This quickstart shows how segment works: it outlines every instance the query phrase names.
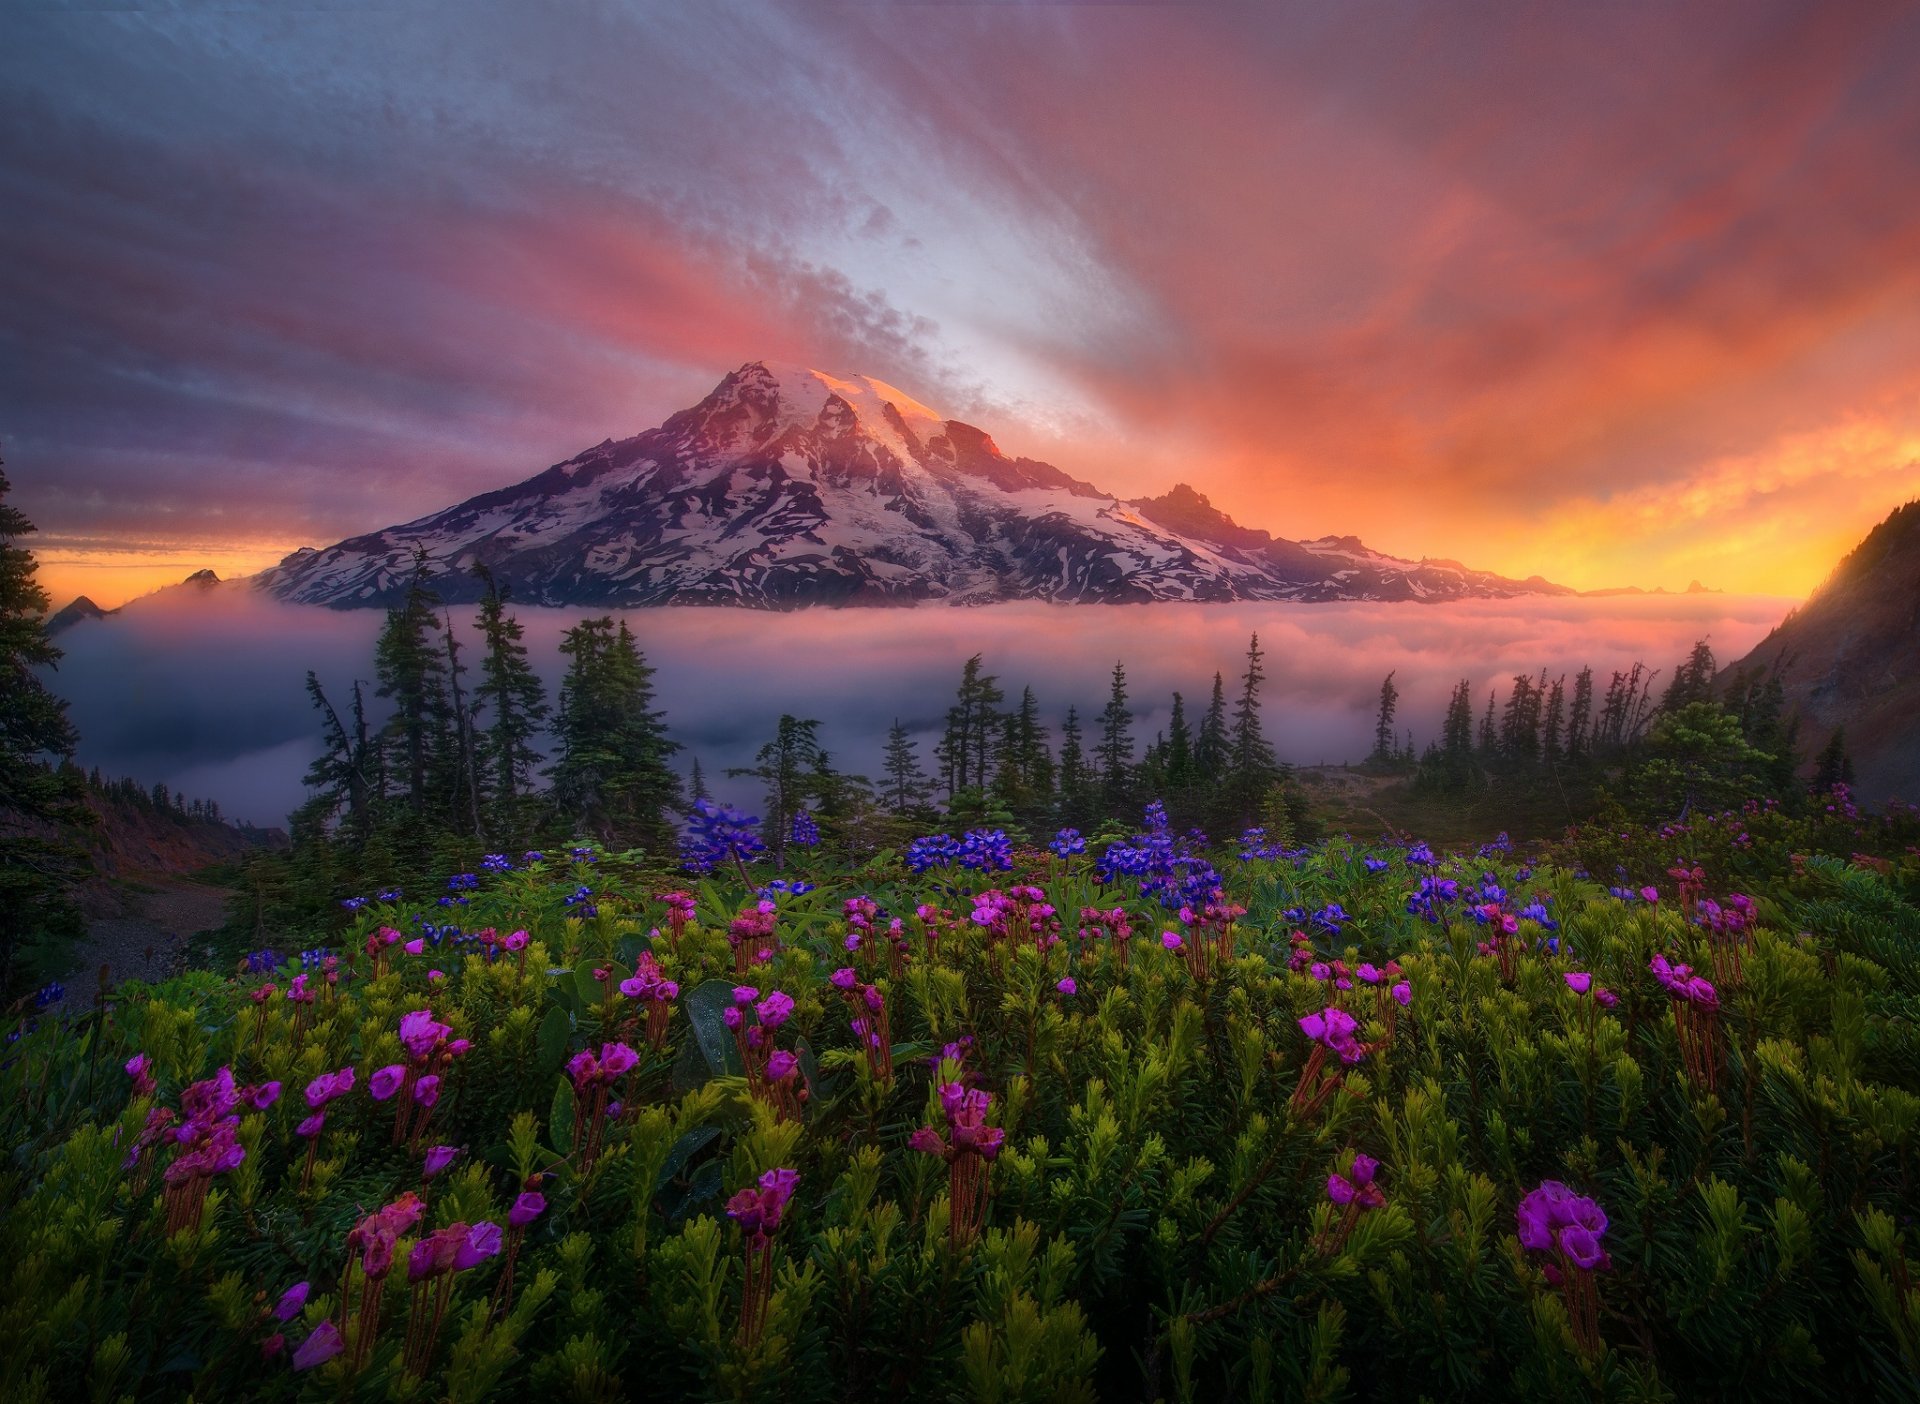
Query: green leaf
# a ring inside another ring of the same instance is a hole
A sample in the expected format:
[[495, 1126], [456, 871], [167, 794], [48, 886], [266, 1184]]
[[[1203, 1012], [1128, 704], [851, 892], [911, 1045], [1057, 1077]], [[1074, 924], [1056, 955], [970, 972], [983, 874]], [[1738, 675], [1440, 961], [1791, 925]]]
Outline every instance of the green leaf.
[[537, 1037], [538, 1069], [542, 1077], [556, 1074], [566, 1060], [572, 1031], [572, 1022], [566, 1009], [556, 1004], [549, 1009], [540, 1026]]
[[744, 1074], [733, 1033], [724, 1024], [724, 1011], [733, 1005], [733, 984], [728, 980], [716, 978], [704, 982], [685, 997], [683, 1003], [695, 1041], [711, 1075]]
[[571, 1153], [575, 1110], [575, 1100], [572, 1085], [566, 1077], [558, 1077], [549, 1113], [549, 1144], [556, 1153], [564, 1157]]
[[718, 1137], [721, 1131], [717, 1126], [699, 1126], [680, 1137], [669, 1150], [655, 1183], [654, 1190], [656, 1194], [681, 1172], [690, 1159], [699, 1151]]

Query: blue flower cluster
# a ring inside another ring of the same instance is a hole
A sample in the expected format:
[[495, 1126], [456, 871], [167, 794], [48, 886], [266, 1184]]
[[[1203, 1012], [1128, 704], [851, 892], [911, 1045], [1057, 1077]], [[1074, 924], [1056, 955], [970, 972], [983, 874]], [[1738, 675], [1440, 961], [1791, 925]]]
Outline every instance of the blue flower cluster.
[[479, 886], [479, 880], [476, 874], [469, 873], [455, 875], [449, 878], [447, 884], [448, 890], [456, 892], [477, 890]]
[[815, 890], [816, 884], [800, 880], [773, 879], [757, 890], [756, 895], [762, 899], [773, 900], [782, 894], [794, 896], [800, 896]]
[[1368, 874], [1377, 874], [1388, 870], [1392, 864], [1387, 860], [1368, 856], [1363, 858], [1363, 867]]
[[1002, 829], [970, 830], [959, 841], [946, 834], [927, 835], [914, 840], [908, 845], [904, 858], [909, 870], [917, 874], [938, 867], [949, 867], [955, 864], [969, 870], [983, 872], [1009, 870], [1013, 865], [1012, 842]]
[[394, 888], [377, 894], [377, 901], [390, 904], [400, 902], [404, 895], [402, 889]]
[[582, 885], [563, 899], [563, 905], [572, 910], [568, 914], [574, 918], [589, 919], [597, 916], [597, 907], [592, 901], [594, 894], [591, 888]]
[[760, 818], [747, 816], [730, 806], [717, 805], [710, 800], [696, 801], [681, 847], [682, 865], [692, 872], [705, 874], [722, 865], [750, 861], [765, 851], [765, 845], [759, 834]]
[[305, 971], [309, 971], [320, 968], [328, 957], [335, 953], [327, 948], [310, 948], [301, 952], [299, 958], [300, 968]]
[[1516, 915], [1522, 919], [1534, 921], [1548, 931], [1557, 931], [1559, 927], [1557, 921], [1552, 918], [1546, 905], [1552, 900], [1550, 895], [1542, 900], [1537, 900], [1519, 909]]
[[1086, 841], [1078, 829], [1070, 827], [1059, 830], [1053, 840], [1049, 842], [1048, 848], [1060, 858], [1065, 859], [1084, 853], [1086, 849]]
[[1422, 879], [1418, 887], [1407, 899], [1406, 910], [1409, 915], [1419, 916], [1430, 922], [1438, 923], [1443, 920], [1441, 905], [1458, 901], [1459, 889], [1457, 881], [1429, 876]]
[[257, 950], [246, 956], [245, 967], [248, 973], [257, 974], [267, 973], [276, 970], [279, 965], [279, 959], [273, 950]]
[[815, 847], [821, 842], [821, 836], [817, 823], [809, 811], [803, 808], [794, 813], [790, 826], [789, 842], [800, 847]]
[[504, 854], [495, 853], [485, 855], [482, 860], [481, 867], [488, 872], [497, 873], [510, 871], [514, 868], [511, 860]]
[[1196, 829], [1183, 836], [1172, 834], [1164, 806], [1156, 800], [1146, 808], [1147, 830], [1135, 835], [1130, 843], [1115, 843], [1096, 861], [1096, 872], [1104, 883], [1115, 884], [1121, 876], [1139, 879], [1139, 896], [1156, 898], [1164, 907], [1202, 906], [1219, 896], [1221, 876], [1198, 852], [1207, 839]]
[[1311, 920], [1315, 926], [1329, 935], [1338, 935], [1346, 923], [1352, 919], [1339, 903], [1333, 902], [1312, 914]]
[[66, 995], [66, 988], [58, 982], [49, 982], [35, 992], [34, 1001], [36, 1010], [43, 1010], [63, 1000]]
[[1480, 846], [1477, 851], [1477, 857], [1484, 858], [1497, 854], [1505, 854], [1511, 851], [1512, 845], [1509, 835], [1506, 831], [1501, 831], [1496, 838], [1491, 842]]
[[341, 901], [340, 905], [349, 912], [356, 912], [369, 904], [369, 899], [364, 897], [350, 897]]
[[588, 846], [576, 846], [569, 850], [572, 861], [583, 863], [592, 863], [597, 862], [597, 855], [594, 849]]

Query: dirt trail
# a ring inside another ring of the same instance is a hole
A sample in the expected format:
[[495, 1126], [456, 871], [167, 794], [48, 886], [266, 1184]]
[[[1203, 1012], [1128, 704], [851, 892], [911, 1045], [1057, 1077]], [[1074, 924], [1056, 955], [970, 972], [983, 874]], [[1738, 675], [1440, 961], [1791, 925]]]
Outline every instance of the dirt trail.
[[147, 890], [121, 892], [126, 911], [116, 915], [89, 918], [86, 937], [74, 950], [72, 972], [65, 982], [73, 993], [92, 996], [102, 964], [108, 967], [110, 985], [129, 978], [160, 979], [172, 971], [191, 938], [224, 924], [234, 892], [185, 879], [146, 879]]

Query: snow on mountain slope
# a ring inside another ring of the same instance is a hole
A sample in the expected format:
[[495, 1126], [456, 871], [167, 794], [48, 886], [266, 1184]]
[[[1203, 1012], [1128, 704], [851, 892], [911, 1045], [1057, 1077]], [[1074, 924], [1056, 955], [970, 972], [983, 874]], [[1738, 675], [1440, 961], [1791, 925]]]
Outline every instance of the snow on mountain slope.
[[1569, 592], [1542, 580], [1513, 581], [1446, 562], [1409, 562], [1370, 551], [1352, 537], [1293, 543], [1236, 524], [1184, 484], [1161, 497], [1123, 503], [1043, 462], [1005, 456], [984, 431], [943, 417], [885, 382], [755, 361], [730, 374], [699, 404], [632, 438], [602, 443], [519, 484], [479, 496], [427, 517], [316, 550], [303, 548], [254, 579], [256, 586], [284, 600], [343, 608], [390, 605], [403, 593], [423, 552], [437, 593], [456, 603], [479, 594], [474, 568], [483, 565], [523, 603], [576, 606], [715, 604], [778, 609], [814, 605], [973, 604], [1015, 599], [1087, 602], [1436, 599]]

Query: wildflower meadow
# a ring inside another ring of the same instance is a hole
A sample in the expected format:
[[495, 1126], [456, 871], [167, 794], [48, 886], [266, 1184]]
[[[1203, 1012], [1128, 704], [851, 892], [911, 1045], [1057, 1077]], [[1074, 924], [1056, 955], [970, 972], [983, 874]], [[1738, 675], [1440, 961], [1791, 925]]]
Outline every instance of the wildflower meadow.
[[1673, 826], [1586, 830], [1526, 853], [1503, 841], [1450, 854], [1413, 840], [1290, 848], [1253, 829], [1226, 846], [1174, 830], [1157, 804], [1133, 824], [1020, 844], [1000, 830], [929, 836], [872, 858], [837, 859], [796, 819], [777, 868], [755, 817], [703, 801], [673, 867], [593, 847], [493, 856], [419, 895], [390, 889], [348, 901], [337, 942], [57, 1003], [20, 1019], [5, 1048], [0, 1383], [7, 1399], [1315, 1399], [1920, 1398], [1915, 1152], [1920, 1120], [1920, 822], [1911, 810], [1865, 818], [1838, 801], [1798, 818], [1759, 804]]

